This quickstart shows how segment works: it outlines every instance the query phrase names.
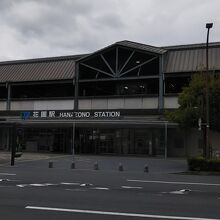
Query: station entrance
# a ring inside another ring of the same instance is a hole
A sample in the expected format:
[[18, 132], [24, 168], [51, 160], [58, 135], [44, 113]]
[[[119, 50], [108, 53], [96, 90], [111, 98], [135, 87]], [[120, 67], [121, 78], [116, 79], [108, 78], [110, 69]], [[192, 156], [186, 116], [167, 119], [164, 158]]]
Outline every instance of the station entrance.
[[[19, 124], [16, 130], [16, 141], [18, 146], [25, 152], [38, 152], [71, 153], [73, 152], [73, 145], [75, 154], [96, 154], [131, 155], [165, 156], [166, 152], [166, 135], [164, 125], [145, 125], [135, 126], [114, 124], [116, 125], [106, 124], [81, 124], [79, 123], [73, 126], [73, 123], [68, 123], [52, 124], [48, 123], [42, 124]], [[6, 129], [1, 131], [0, 146], [4, 146], [4, 149], [10, 150], [12, 143], [11, 138], [12, 134], [10, 129]]]
[[160, 128], [100, 128], [78, 128], [78, 137], [76, 149], [77, 153], [102, 154], [117, 154], [121, 155], [126, 154], [157, 156], [164, 155], [165, 151], [164, 142], [165, 139], [164, 134], [164, 129]]

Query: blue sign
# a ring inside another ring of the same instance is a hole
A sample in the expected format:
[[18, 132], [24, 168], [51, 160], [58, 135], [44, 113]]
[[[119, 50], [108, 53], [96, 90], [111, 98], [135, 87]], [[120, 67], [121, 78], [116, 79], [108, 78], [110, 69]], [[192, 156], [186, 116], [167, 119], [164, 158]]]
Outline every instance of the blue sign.
[[21, 116], [23, 120], [24, 119], [25, 120], [30, 118], [31, 114], [31, 112], [21, 112]]

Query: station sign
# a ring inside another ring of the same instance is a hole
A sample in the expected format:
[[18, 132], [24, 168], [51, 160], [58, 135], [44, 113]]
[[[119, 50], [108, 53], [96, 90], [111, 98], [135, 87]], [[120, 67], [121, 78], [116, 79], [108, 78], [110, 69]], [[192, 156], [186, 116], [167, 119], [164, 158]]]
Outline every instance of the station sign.
[[67, 111], [69, 110], [65, 111], [45, 110], [42, 110], [40, 111], [23, 111], [20, 113], [21, 117], [23, 120], [44, 119], [87, 119], [109, 119], [120, 118], [121, 114], [121, 112], [119, 111]]

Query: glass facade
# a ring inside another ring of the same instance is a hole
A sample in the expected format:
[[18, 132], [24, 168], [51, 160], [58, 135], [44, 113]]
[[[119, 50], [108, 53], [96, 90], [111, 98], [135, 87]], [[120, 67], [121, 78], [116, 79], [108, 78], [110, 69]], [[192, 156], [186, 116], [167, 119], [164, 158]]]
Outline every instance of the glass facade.
[[22, 146], [24, 151], [28, 151], [49, 152], [56, 152], [67, 153], [71, 153], [72, 145], [72, 132], [70, 128], [66, 128], [64, 127], [62, 128], [58, 127], [50, 128], [28, 127], [30, 128], [24, 127], [23, 130]]
[[[160, 156], [164, 156], [165, 152], [165, 136], [164, 128], [160, 127], [150, 128], [114, 128], [105, 126], [96, 128], [90, 127], [77, 127], [75, 131], [75, 146], [74, 144], [75, 153], [80, 154], [104, 154], [127, 155], [137, 155]], [[17, 145], [22, 148], [23, 151], [32, 152], [43, 152], [72, 153], [73, 141], [73, 127], [20, 127], [17, 130], [17, 138], [16, 136]], [[7, 140], [0, 140], [1, 144], [7, 145]], [[3, 145], [1, 149], [4, 149]]]
[[78, 133], [79, 134], [77, 143], [76, 152], [79, 153], [102, 154], [136, 154], [154, 156], [159, 156], [165, 154], [164, 134], [164, 129], [162, 128], [119, 128], [115, 129], [111, 128], [79, 128]]

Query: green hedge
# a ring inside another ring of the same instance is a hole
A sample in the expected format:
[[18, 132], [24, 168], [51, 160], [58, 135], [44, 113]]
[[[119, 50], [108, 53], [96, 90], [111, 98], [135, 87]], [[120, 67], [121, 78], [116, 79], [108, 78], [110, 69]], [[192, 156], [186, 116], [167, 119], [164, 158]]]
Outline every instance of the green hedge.
[[206, 159], [202, 157], [196, 157], [192, 158], [189, 158], [188, 161], [188, 167], [190, 171], [215, 171], [220, 172], [220, 159]]

